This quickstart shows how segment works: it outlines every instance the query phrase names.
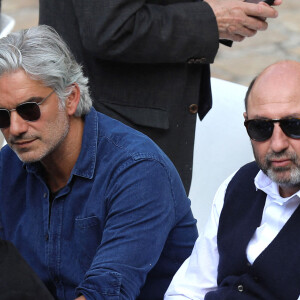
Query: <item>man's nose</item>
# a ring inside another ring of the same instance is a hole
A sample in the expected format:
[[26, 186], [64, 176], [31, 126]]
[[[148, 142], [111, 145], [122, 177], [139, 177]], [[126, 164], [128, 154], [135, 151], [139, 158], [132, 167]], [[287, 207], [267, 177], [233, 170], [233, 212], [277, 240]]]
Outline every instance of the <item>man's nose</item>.
[[21, 117], [16, 111], [11, 111], [10, 116], [10, 124], [9, 131], [11, 135], [18, 136], [24, 133], [28, 130], [28, 122]]
[[275, 123], [273, 133], [271, 139], [271, 147], [274, 152], [280, 152], [289, 147], [289, 139], [282, 130], [279, 124], [277, 123]]

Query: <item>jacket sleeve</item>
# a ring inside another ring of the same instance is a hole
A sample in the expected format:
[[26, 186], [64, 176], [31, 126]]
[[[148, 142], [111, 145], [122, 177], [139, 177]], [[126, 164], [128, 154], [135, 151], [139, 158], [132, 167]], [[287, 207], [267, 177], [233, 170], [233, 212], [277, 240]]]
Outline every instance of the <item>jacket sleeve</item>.
[[130, 63], [182, 63], [192, 58], [201, 58], [203, 63], [212, 63], [219, 47], [219, 35], [215, 16], [210, 6], [204, 1], [174, 3], [165, 5], [159, 4], [150, 4], [143, 0], [96, 0], [92, 1], [78, 0], [72, 0], [79, 25], [83, 47], [89, 52], [100, 59], [118, 61]]

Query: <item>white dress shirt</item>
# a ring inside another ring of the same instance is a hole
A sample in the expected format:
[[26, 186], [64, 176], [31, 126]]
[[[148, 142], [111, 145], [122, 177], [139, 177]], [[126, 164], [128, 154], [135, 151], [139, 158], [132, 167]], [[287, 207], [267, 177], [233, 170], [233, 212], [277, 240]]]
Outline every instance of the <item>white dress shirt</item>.
[[[200, 235], [195, 244], [192, 254], [182, 265], [175, 275], [164, 297], [165, 300], [184, 300], [188, 299], [197, 300], [202, 300], [207, 292], [217, 289], [217, 271], [219, 260], [219, 255], [217, 245], [217, 236], [219, 220], [227, 187], [234, 174], [225, 180], [219, 188], [214, 198], [210, 217], [206, 225], [204, 230]], [[278, 185], [273, 182], [260, 170], [254, 181], [256, 188], [264, 191], [267, 195], [260, 226], [256, 230], [246, 249], [247, 258], [251, 264], [260, 254], [273, 240], [296, 209], [300, 202], [300, 191], [290, 197], [282, 198], [279, 194]]]

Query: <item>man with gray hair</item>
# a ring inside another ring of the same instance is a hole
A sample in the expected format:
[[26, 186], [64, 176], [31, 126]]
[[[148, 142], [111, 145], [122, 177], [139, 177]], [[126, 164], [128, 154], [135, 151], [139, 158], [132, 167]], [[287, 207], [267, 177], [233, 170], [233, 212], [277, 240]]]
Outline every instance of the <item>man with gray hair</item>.
[[39, 26], [12, 34], [0, 40], [0, 128], [8, 144], [0, 151], [0, 238], [11, 241], [42, 280], [56, 299], [161, 299], [173, 275], [181, 264], [190, 254], [198, 233], [188, 199], [177, 171], [165, 154], [146, 136], [94, 110], [87, 85], [87, 80], [65, 44], [53, 29], [46, 26]]

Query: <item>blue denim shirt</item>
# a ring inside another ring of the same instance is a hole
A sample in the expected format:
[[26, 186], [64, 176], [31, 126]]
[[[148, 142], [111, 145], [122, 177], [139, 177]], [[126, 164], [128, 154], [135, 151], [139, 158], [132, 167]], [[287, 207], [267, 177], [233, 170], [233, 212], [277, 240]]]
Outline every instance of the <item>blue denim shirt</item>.
[[23, 164], [8, 146], [4, 147], [0, 153], [0, 237], [14, 243], [27, 261], [37, 273], [57, 299], [73, 299], [82, 293], [88, 299], [162, 299], [172, 277], [181, 264], [190, 254], [197, 235], [196, 223], [191, 213], [190, 202], [186, 195], [178, 174], [169, 159], [149, 138], [117, 121], [99, 113], [92, 109], [86, 117], [81, 152], [66, 186], [56, 194], [51, 206], [51, 214], [49, 207], [49, 190], [43, 178], [41, 163]]

